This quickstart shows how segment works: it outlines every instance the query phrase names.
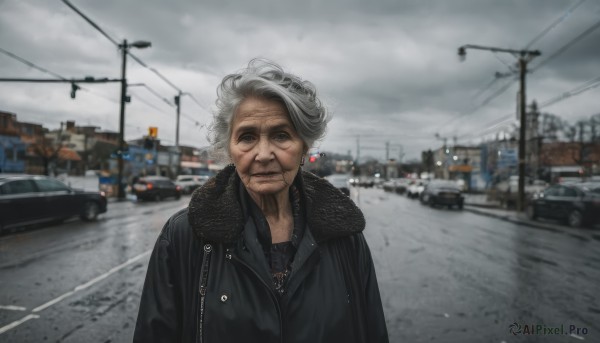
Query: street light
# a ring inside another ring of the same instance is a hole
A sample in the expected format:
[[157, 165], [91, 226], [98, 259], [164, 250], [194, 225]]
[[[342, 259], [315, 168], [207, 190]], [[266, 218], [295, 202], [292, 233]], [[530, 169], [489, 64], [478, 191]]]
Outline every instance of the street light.
[[520, 75], [519, 107], [520, 121], [519, 154], [519, 173], [517, 211], [524, 211], [525, 194], [524, 192], [525, 186], [525, 147], [526, 125], [526, 113], [525, 78], [527, 70], [527, 64], [534, 58], [541, 55], [540, 51], [536, 50], [519, 50], [480, 46], [478, 45], [464, 45], [458, 48], [458, 55], [462, 62], [466, 57], [466, 49], [474, 49], [498, 52], [509, 53], [518, 58], [518, 62]]
[[129, 49], [134, 48], [144, 49], [151, 46], [151, 42], [145, 41], [138, 41], [128, 44], [127, 40], [123, 40], [123, 43], [118, 45], [119, 49], [121, 49], [122, 55], [121, 91], [120, 108], [119, 144], [119, 147], [117, 152], [118, 164], [118, 177], [117, 181], [118, 189], [118, 199], [122, 201], [125, 197], [124, 189], [122, 180], [123, 178], [123, 167], [124, 141], [125, 107], [125, 102], [128, 102], [126, 94], [127, 90], [126, 69], [126, 59]]

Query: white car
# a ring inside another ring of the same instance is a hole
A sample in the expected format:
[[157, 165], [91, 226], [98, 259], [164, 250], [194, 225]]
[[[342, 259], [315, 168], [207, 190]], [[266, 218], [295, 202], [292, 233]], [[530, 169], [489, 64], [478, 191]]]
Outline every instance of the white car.
[[186, 194], [192, 193], [195, 189], [205, 184], [209, 177], [205, 175], [179, 175], [176, 179], [175, 184], [181, 187], [183, 193]]
[[419, 198], [420, 195], [423, 191], [428, 182], [427, 180], [415, 180], [411, 182], [406, 191], [407, 195], [407, 197], [412, 198]]

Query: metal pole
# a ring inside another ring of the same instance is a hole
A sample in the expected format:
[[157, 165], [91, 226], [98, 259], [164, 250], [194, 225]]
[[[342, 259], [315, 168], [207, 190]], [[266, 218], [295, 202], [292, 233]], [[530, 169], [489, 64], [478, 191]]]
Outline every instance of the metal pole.
[[176, 131], [175, 144], [177, 148], [178, 150], [179, 148], [179, 144], [180, 124], [180, 105], [182, 93], [181, 90], [176, 97]]
[[124, 40], [120, 47], [122, 52], [122, 62], [121, 85], [120, 113], [119, 130], [119, 146], [117, 155], [118, 161], [118, 177], [117, 175], [118, 199], [122, 201], [125, 197], [123, 183], [122, 184], [124, 163], [123, 159], [124, 141], [125, 111], [126, 91], [127, 87], [126, 74], [126, 59], [128, 47], [127, 40]]
[[519, 144], [518, 169], [519, 171], [518, 188], [517, 211], [523, 212], [525, 205], [525, 161], [526, 125], [526, 96], [525, 92], [526, 88], [526, 74], [527, 62], [524, 55], [519, 58], [520, 76], [520, 127]]
[[384, 143], [386, 144], [386, 164], [388, 160], [389, 162], [389, 142]]
[[176, 95], [177, 100], [176, 103], [177, 107], [176, 124], [176, 138], [175, 142], [177, 154], [177, 165], [175, 169], [175, 172], [178, 176], [180, 173], [180, 165], [181, 167], [180, 154], [179, 140], [180, 132], [180, 113], [181, 101], [182, 93], [180, 90], [177, 96]]

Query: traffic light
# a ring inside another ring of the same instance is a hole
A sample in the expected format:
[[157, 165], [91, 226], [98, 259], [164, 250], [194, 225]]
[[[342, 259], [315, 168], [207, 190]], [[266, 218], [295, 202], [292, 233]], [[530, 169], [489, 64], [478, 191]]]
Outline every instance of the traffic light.
[[181, 96], [177, 95], [174, 97], [174, 101], [177, 106], [179, 106], [180, 101], [180, 97]]
[[156, 127], [149, 127], [148, 130], [148, 136], [152, 138], [157, 138], [158, 130], [158, 128]]
[[72, 99], [75, 99], [76, 95], [76, 91], [80, 89], [81, 89], [77, 84], [73, 83], [71, 83], [71, 91], [70, 95]]
[[144, 148], [147, 150], [152, 150], [154, 147], [154, 140], [150, 138], [145, 138], [144, 141]]

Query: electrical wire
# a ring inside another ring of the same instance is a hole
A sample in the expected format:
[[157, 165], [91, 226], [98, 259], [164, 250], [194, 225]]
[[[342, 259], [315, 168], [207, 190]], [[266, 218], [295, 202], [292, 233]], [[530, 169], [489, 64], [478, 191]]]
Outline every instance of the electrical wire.
[[137, 94], [133, 92], [132, 91], [132, 96], [133, 94], [136, 98], [138, 100], [148, 106], [168, 116], [170, 116], [171, 115], [154, 105], [147, 101]]
[[43, 72], [50, 75], [54, 76], [62, 80], [69, 80], [64, 77], [45, 68], [39, 66], [21, 57], [2, 48], [0, 48], [0, 52], [28, 66]]
[[119, 46], [119, 43], [113, 38], [109, 35], [98, 25], [94, 22], [76, 7], [67, 0], [62, 0], [63, 4], [64, 3], [77, 13], [104, 36], [111, 41], [114, 45]]
[[127, 86], [129, 87], [133, 87], [138, 86], [143, 87], [145, 88], [155, 96], [171, 107], [177, 107], [167, 99], [161, 95], [156, 91], [152, 88], [144, 83], [134, 83], [136, 84], [131, 84]]
[[210, 114], [210, 112], [206, 107], [206, 106], [197, 100], [193, 95], [194, 94], [188, 93], [184, 93], [187, 95], [194, 101], [197, 105], [208, 113]]
[[[538, 41], [572, 14], [585, 0], [580, 0], [579, 2], [569, 7], [563, 15], [553, 22], [547, 27], [531, 41], [526, 46], [523, 50], [526, 50]], [[455, 120], [458, 120], [476, 111], [489, 103], [494, 99], [501, 95], [513, 85], [517, 79], [516, 77], [511, 81], [498, 89], [484, 100], [480, 104], [474, 108], [459, 116], [454, 118], [440, 126], [440, 128], [445, 126]], [[536, 70], [543, 65], [547, 63], [584, 37], [595, 30], [600, 25], [600, 21], [568, 43], [548, 58], [529, 71], [532, 72]], [[477, 98], [493, 85], [498, 78], [496, 78], [483, 89], [478, 92], [474, 97], [475, 100]], [[509, 68], [511, 72], [515, 73], [515, 69], [497, 55], [497, 53], [493, 51], [493, 55], [502, 63]]]
[[600, 86], [600, 77], [596, 77], [596, 78], [589, 80], [582, 84], [570, 90], [552, 98], [540, 103], [538, 107], [539, 109], [553, 105], [557, 103], [573, 96], [578, 95], [584, 92], [597, 87]]
[[[12, 58], [28, 66], [58, 78], [62, 80], [70, 80], [63, 76], [38, 65], [32, 62], [9, 51], [2, 48], [0, 48], [0, 52], [7, 56]], [[81, 86], [77, 83], [72, 83], [77, 85], [79, 90], [87, 92], [92, 95], [96, 96], [115, 103], [120, 103], [113, 99], [94, 92], [87, 88]]]
[[563, 53], [567, 50], [573, 45], [600, 27], [600, 21], [598, 21], [576, 37], [560, 48], [554, 53], [531, 69], [531, 73], [537, 70]]
[[[112, 42], [113, 44], [122, 49], [126, 49], [126, 47], [121, 46], [116, 40], [109, 35], [97, 24], [88, 17], [81, 11], [67, 0], [62, 0], [64, 3], [83, 18], [104, 36]], [[172, 87], [178, 92], [181, 93], [182, 91], [175, 85], [157, 70], [149, 66], [138, 57], [132, 53], [127, 49], [127, 54], [135, 61], [142, 66], [150, 70], [168, 84]]]
[[527, 50], [534, 44], [548, 33], [572, 14], [582, 3], [586, 1], [587, 0], [580, 0], [579, 2], [568, 8], [564, 14], [558, 18], [547, 27], [539, 34], [530, 41], [524, 48], [524, 50]]

